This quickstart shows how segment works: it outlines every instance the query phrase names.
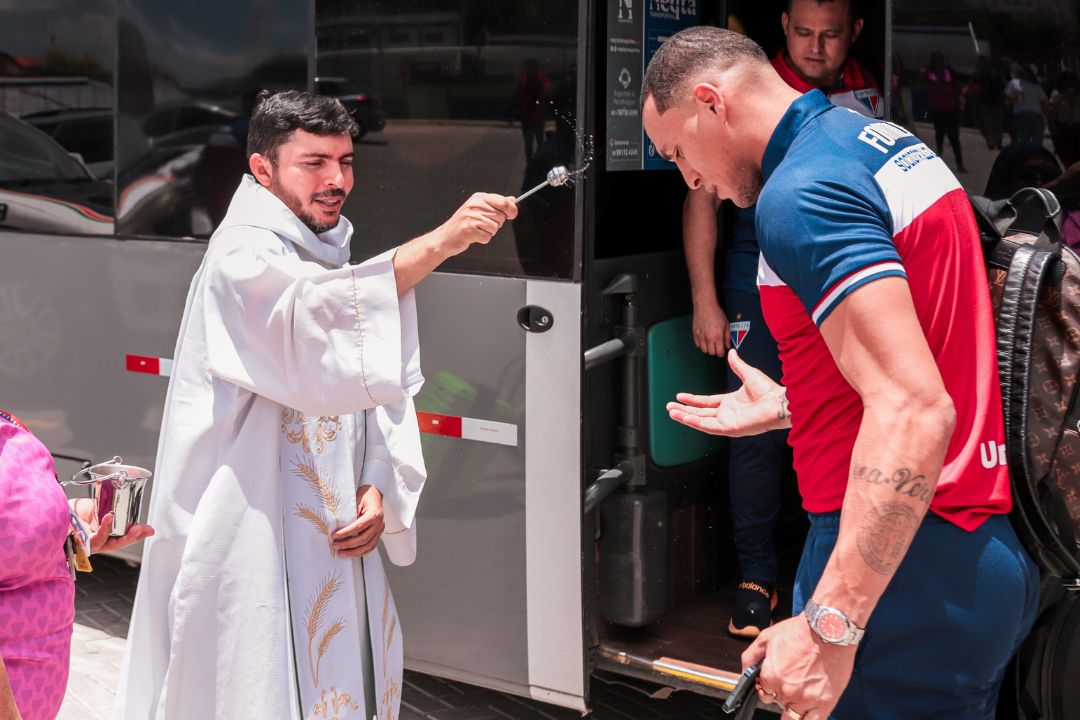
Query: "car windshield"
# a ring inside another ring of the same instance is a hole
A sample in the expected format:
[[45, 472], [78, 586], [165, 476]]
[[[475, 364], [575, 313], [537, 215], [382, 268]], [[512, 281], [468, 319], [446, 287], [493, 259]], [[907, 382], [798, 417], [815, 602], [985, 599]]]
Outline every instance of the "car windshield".
[[0, 113], [0, 182], [7, 183], [23, 181], [61, 181], [90, 179], [89, 174], [81, 164], [45, 133], [28, 125], [6, 113]]

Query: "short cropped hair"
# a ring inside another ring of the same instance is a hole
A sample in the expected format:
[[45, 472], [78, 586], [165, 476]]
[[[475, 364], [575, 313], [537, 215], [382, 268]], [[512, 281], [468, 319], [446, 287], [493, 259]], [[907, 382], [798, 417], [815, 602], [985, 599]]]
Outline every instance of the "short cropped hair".
[[358, 126], [340, 101], [335, 98], [323, 96], [308, 92], [292, 90], [273, 93], [268, 90], [262, 90], [257, 95], [250, 123], [247, 144], [247, 157], [257, 153], [267, 157], [276, 165], [279, 148], [289, 140], [295, 130], [301, 130], [318, 135], [355, 135], [358, 131]]
[[[846, 2], [848, 7], [848, 15], [853, 26], [857, 20], [865, 18], [861, 0], [813, 0], [819, 5], [834, 2]], [[786, 12], [790, 15], [794, 0], [787, 0], [786, 5]]]
[[710, 26], [697, 26], [682, 30], [666, 40], [651, 59], [642, 83], [641, 98], [642, 107], [649, 96], [653, 97], [657, 112], [662, 114], [678, 102], [680, 94], [689, 83], [708, 71], [724, 72], [741, 65], [768, 65], [769, 60], [762, 48], [754, 41], [737, 32]]

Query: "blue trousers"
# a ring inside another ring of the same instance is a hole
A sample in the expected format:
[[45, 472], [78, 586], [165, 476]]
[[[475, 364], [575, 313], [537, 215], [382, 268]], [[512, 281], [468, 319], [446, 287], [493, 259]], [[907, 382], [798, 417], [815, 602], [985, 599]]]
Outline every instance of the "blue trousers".
[[[742, 577], [762, 582], [774, 582], [777, 571], [777, 553], [773, 537], [781, 502], [781, 484], [790, 474], [791, 461], [787, 443], [787, 429], [754, 436], [731, 439], [729, 447], [729, 493], [732, 511], [734, 543]], [[763, 319], [759, 296], [750, 292], [728, 289], [725, 293], [726, 311], [731, 329], [733, 344], [744, 361], [764, 372], [775, 381], [780, 382], [781, 370], [777, 346]], [[743, 384], [729, 367], [728, 373], [728, 391], [733, 390]]]
[[[1037, 614], [1040, 572], [1020, 544], [1006, 516], [993, 516], [971, 534], [929, 512], [869, 621], [857, 652], [853, 676], [832, 717], [840, 719], [878, 720], [923, 718], [993, 720], [1004, 668], [1030, 630]], [[799, 565], [794, 592], [793, 611], [799, 614], [816, 586], [838, 537], [839, 512], [810, 515], [811, 527]]]

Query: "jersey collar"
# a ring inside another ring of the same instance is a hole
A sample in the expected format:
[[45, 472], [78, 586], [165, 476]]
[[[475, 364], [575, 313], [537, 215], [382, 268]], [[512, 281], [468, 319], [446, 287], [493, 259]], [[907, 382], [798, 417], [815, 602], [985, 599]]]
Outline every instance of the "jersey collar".
[[824, 112], [833, 107], [825, 95], [818, 90], [814, 90], [801, 96], [792, 103], [781, 119], [771, 136], [762, 159], [762, 174], [766, 181], [780, 164], [794, 140], [806, 124]]

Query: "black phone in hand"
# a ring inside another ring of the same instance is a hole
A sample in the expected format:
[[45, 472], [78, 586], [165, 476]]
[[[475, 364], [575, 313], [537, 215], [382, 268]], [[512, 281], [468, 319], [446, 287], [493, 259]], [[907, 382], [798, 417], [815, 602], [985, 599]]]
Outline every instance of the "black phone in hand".
[[733, 714], [739, 710], [755, 690], [755, 682], [761, 668], [761, 663], [759, 662], [745, 669], [738, 681], [722, 706], [722, 710], [727, 714]]

